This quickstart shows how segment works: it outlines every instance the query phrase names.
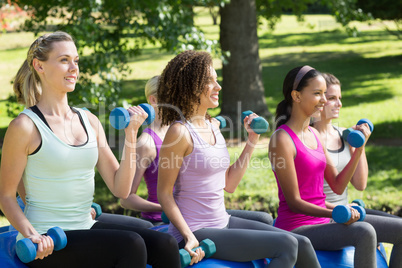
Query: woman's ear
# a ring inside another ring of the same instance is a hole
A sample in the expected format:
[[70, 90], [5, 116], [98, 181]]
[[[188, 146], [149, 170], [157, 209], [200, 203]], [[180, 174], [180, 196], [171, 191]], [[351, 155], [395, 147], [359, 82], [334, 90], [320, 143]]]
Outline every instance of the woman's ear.
[[293, 101], [297, 102], [298, 103], [299, 103], [301, 99], [300, 92], [295, 90], [294, 89], [291, 93], [291, 94]]
[[34, 58], [32, 64], [33, 68], [37, 71], [35, 72], [42, 73], [44, 72], [43, 66], [41, 61], [40, 61], [36, 58]]
[[149, 103], [152, 105], [156, 105], [157, 103], [157, 97], [153, 95], [150, 95], [148, 99]]

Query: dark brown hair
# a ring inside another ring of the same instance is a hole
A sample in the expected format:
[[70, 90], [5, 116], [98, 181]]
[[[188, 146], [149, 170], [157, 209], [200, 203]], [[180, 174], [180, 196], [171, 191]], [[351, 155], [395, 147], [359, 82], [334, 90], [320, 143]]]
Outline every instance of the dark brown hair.
[[291, 94], [293, 90], [299, 91], [299, 92], [303, 90], [308, 84], [310, 79], [323, 75], [315, 69], [309, 70], [302, 78], [297, 85], [297, 89], [293, 89], [296, 77], [300, 70], [304, 66], [299, 66], [289, 71], [284, 80], [283, 85], [283, 91], [284, 99], [278, 105], [276, 111], [276, 115], [275, 119], [276, 125], [276, 129], [287, 122], [291, 115], [293, 100]]
[[188, 50], [181, 53], [170, 61], [165, 68], [160, 78], [157, 94], [158, 95], [159, 115], [162, 121], [162, 125], [169, 125], [177, 120], [188, 119], [193, 116], [196, 111], [197, 106], [200, 104], [200, 97], [205, 91], [206, 86], [210, 77], [210, 68], [212, 65], [212, 59], [209, 53], [205, 52]]

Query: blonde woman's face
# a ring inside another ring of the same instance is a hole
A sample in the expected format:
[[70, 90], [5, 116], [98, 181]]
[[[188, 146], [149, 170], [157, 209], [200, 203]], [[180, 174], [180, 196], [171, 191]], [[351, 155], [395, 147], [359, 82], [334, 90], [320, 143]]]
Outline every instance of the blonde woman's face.
[[330, 85], [327, 89], [326, 95], [327, 101], [325, 105], [324, 110], [322, 114], [322, 117], [326, 119], [335, 119], [339, 117], [340, 109], [342, 106], [341, 98], [342, 100], [342, 98], [340, 85]]
[[49, 53], [47, 61], [39, 61], [40, 67], [37, 71], [41, 77], [42, 86], [46, 86], [53, 90], [64, 92], [70, 92], [74, 90], [79, 74], [79, 65], [78, 67], [79, 58], [77, 50], [75, 44], [72, 42], [66, 41], [54, 42], [52, 46], [53, 50]]

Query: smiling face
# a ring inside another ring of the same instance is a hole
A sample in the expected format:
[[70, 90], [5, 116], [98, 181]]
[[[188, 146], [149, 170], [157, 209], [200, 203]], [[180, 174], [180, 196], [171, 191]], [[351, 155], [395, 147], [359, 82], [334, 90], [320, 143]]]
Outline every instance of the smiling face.
[[214, 68], [211, 65], [210, 70], [210, 76], [206, 85], [204, 93], [200, 95], [200, 106], [207, 108], [205, 109], [211, 108], [215, 108], [219, 106], [219, 92], [222, 88], [221, 87], [217, 81], [217, 74]]
[[339, 117], [340, 108], [342, 107], [342, 103], [341, 100], [342, 98], [340, 85], [336, 84], [333, 84], [328, 86], [326, 94], [327, 102], [325, 105], [324, 110], [322, 114], [322, 118], [327, 119], [335, 119]]
[[308, 81], [308, 86], [304, 87], [302, 91], [295, 93], [297, 95], [295, 101], [300, 103], [301, 108], [307, 116], [311, 116], [316, 117], [320, 115], [324, 108], [324, 106], [327, 101], [325, 96], [326, 88], [326, 84], [325, 80], [321, 75], [316, 77], [312, 78]]
[[49, 52], [47, 61], [39, 61], [38, 59], [34, 59], [34, 65], [36, 70], [40, 76], [43, 88], [50, 88], [50, 89], [62, 92], [70, 92], [74, 90], [79, 73], [79, 69], [78, 64], [79, 58], [75, 43], [68, 41], [62, 41], [52, 43], [52, 50]]

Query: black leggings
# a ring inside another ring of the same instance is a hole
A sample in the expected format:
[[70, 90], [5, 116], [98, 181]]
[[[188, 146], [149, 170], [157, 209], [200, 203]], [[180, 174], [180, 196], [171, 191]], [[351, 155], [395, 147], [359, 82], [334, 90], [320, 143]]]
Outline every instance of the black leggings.
[[67, 239], [67, 247], [59, 251], [54, 251], [53, 254], [41, 260], [36, 260], [28, 264], [29, 267], [53, 267], [83, 268], [94, 267], [98, 268], [125, 267], [145, 268], [147, 263], [153, 267], [174, 268], [180, 268], [180, 264], [177, 241], [170, 235], [144, 228], [140, 228], [131, 226], [97, 222], [93, 226], [90, 230], [82, 230], [66, 231]]
[[[215, 243], [217, 251], [213, 256], [213, 258], [232, 261], [243, 262], [265, 258], [272, 258], [269, 267], [288, 268], [293, 268], [295, 264], [299, 268], [316, 268], [320, 266], [311, 243], [306, 237], [288, 232], [261, 222], [238, 218], [231, 215], [227, 228], [222, 229], [212, 228], [205, 228], [195, 231], [194, 234], [199, 241], [209, 238]], [[184, 240], [179, 243], [180, 248], [184, 246]]]

